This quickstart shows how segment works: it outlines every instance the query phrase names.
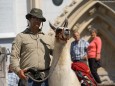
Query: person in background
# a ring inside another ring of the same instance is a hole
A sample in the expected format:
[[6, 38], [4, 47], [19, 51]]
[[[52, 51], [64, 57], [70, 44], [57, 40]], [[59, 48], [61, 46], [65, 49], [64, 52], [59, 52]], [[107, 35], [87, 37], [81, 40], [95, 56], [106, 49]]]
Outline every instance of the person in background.
[[18, 86], [19, 78], [13, 71], [12, 67], [10, 66], [12, 65], [9, 65], [8, 78], [8, 86]]
[[80, 37], [80, 33], [79, 32], [75, 32], [74, 31], [73, 36], [75, 40], [71, 43], [70, 54], [73, 62], [82, 61], [86, 63], [87, 55], [87, 48], [89, 44], [88, 42], [81, 38]]
[[93, 76], [97, 83], [101, 83], [100, 77], [99, 76], [97, 72], [97, 67], [98, 69], [101, 65], [100, 64], [101, 54], [102, 42], [100, 37], [98, 36], [97, 35], [97, 30], [93, 28], [90, 30], [91, 38], [91, 40], [87, 50], [88, 50], [88, 60], [90, 69]]
[[87, 53], [87, 49], [89, 45], [90, 44], [86, 41], [84, 39], [80, 38], [80, 33], [78, 32], [74, 32], [73, 36], [75, 40], [71, 43], [71, 47], [70, 54], [73, 62], [71, 66], [71, 67], [75, 72], [81, 84], [81, 86], [87, 86], [85, 85], [89, 86], [92, 85], [93, 86], [97, 86], [97, 85], [93, 77], [92, 76], [90, 69], [90, 67], [89, 69], [87, 62], [88, 64], [87, 58], [88, 60]]
[[33, 70], [36, 69], [38, 69], [38, 73], [39, 71], [43, 71], [39, 73], [42, 73], [42, 78], [44, 78], [49, 75], [50, 60], [51, 62], [50, 56], [52, 53], [54, 43], [51, 36], [45, 35], [42, 32], [43, 21], [44, 22], [47, 20], [43, 17], [43, 13], [41, 9], [36, 8], [32, 8], [30, 12], [26, 15], [26, 19], [27, 19], [29, 23], [28, 24], [28, 28], [27, 28], [22, 32], [18, 34], [12, 44], [11, 57], [11, 64], [15, 73], [20, 77], [20, 81], [19, 86], [48, 86], [48, 80], [46, 80], [42, 82], [36, 82], [29, 78], [29, 80], [25, 74], [26, 73], [28, 69], [33, 68]]

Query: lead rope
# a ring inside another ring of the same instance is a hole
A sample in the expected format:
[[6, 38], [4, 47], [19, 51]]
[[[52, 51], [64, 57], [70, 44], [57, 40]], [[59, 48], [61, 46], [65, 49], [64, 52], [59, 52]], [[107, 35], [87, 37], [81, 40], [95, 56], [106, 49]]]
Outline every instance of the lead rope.
[[[50, 72], [48, 75], [48, 76], [41, 80], [37, 80], [30, 76], [29, 73], [25, 74], [27, 76], [34, 81], [39, 83], [44, 81], [48, 79], [51, 75], [53, 73], [54, 69], [56, 66], [59, 60], [59, 59], [58, 57], [56, 61], [54, 61], [54, 65], [51, 65]], [[52, 61], [52, 63], [53, 63], [53, 62]]]

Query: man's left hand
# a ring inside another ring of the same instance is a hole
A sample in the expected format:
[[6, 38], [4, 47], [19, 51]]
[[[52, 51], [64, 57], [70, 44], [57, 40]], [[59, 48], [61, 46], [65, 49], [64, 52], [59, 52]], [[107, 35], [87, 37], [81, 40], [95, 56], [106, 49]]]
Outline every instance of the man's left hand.
[[100, 54], [97, 54], [96, 60], [100, 60]]
[[86, 60], [87, 60], [87, 55], [83, 56], [83, 59]]

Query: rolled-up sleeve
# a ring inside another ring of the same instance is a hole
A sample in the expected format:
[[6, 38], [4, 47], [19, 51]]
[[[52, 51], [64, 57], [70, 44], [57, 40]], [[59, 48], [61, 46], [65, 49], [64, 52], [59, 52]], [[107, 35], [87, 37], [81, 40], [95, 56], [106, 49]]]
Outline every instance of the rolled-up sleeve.
[[11, 54], [10, 61], [10, 62], [15, 73], [19, 73], [18, 72], [20, 69], [20, 65], [19, 64], [20, 60], [20, 56], [21, 46], [21, 42], [22, 40], [20, 35], [17, 35], [12, 44]]

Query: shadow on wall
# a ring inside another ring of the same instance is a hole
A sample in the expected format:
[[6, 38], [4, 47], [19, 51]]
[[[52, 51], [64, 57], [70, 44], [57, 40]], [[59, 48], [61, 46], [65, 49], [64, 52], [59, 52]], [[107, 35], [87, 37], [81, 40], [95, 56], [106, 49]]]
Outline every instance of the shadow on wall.
[[14, 39], [15, 38], [5, 38], [7, 39], [3, 38], [5, 39], [0, 39], [0, 46], [2, 47], [6, 47], [4, 48], [8, 49], [9, 53], [11, 50], [12, 43]]
[[4, 39], [0, 39], [0, 44], [9, 44], [13, 42], [14, 38], [8, 38]]

